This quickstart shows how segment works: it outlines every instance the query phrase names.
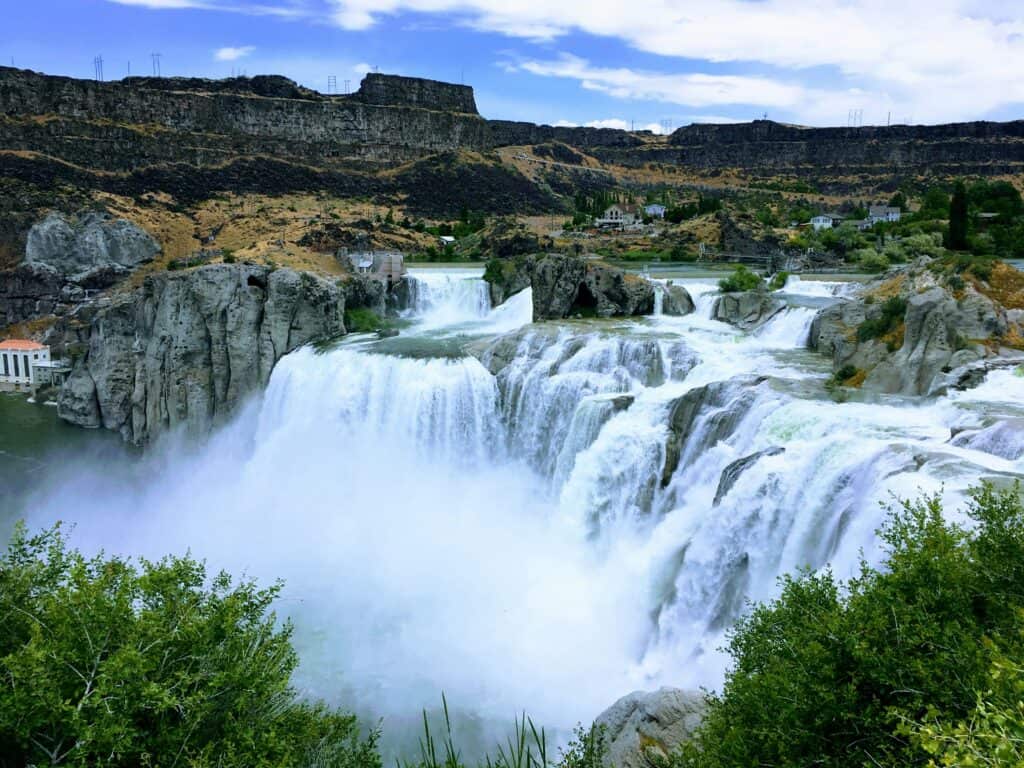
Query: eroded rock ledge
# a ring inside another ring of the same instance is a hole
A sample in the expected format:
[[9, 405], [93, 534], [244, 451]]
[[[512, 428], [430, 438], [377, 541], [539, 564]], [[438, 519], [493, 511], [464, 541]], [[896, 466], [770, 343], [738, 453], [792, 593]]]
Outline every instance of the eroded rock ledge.
[[958, 371], [976, 368], [979, 364], [1021, 356], [1023, 310], [1006, 306], [998, 300], [999, 291], [1006, 293], [1004, 284], [1024, 279], [1014, 268], [999, 262], [989, 284], [970, 276], [952, 279], [925, 258], [898, 272], [888, 274], [865, 285], [854, 297], [821, 311], [815, 319], [810, 334], [810, 347], [832, 357], [837, 383], [858, 386], [870, 391], [913, 396], [939, 394]]
[[528, 287], [532, 288], [533, 321], [564, 318], [577, 315], [603, 317], [645, 315], [654, 312], [655, 288], [651, 282], [607, 264], [578, 256], [557, 254], [533, 254], [492, 260], [485, 271], [484, 279], [489, 282], [492, 304], [498, 305], [514, 294]]
[[275, 363], [285, 354], [307, 343], [344, 333], [345, 289], [327, 280], [291, 270], [245, 265], [211, 265], [180, 273], [161, 273], [148, 278], [140, 288], [117, 297], [105, 306], [85, 306], [87, 317], [77, 318], [89, 326], [87, 344], [59, 398], [59, 416], [75, 425], [111, 429], [136, 445], [146, 444], [167, 430], [182, 427], [191, 434], [204, 434], [231, 414], [247, 395], [266, 386]]

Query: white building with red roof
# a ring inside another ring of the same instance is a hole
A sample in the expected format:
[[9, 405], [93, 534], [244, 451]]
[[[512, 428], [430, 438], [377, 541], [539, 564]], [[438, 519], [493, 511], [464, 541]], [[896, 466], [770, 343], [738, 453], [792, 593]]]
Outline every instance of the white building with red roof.
[[7, 339], [0, 342], [0, 387], [19, 389], [24, 387], [31, 388], [36, 381], [36, 367], [44, 367], [50, 365], [50, 347], [34, 341], [22, 339]]

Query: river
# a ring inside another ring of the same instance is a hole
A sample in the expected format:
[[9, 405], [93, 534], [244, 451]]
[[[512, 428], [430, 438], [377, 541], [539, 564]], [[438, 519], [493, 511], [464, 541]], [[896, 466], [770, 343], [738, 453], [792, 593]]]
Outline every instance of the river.
[[[953, 511], [967, 489], [984, 477], [1004, 481], [1023, 474], [1017, 446], [953, 446], [950, 431], [1024, 416], [1024, 377], [997, 371], [977, 390], [933, 400], [825, 392], [828, 361], [804, 349], [815, 310], [849, 290], [846, 283], [792, 278], [784, 291], [790, 306], [754, 333], [744, 333], [711, 319], [715, 280], [685, 278], [698, 309], [689, 316], [531, 324], [529, 290], [493, 310], [478, 269], [414, 269], [416, 306], [400, 336], [383, 340], [356, 334], [328, 349], [303, 348], [280, 360], [267, 390], [201, 446], [172, 437], [140, 457], [113, 444], [107, 436], [61, 427], [50, 410], [0, 398], [4, 470], [23, 479], [5, 505], [37, 527], [59, 519], [75, 522], [74, 541], [82, 547], [151, 557], [188, 551], [236, 574], [287, 582], [279, 610], [294, 619], [302, 661], [297, 680], [303, 690], [400, 726], [439, 700], [441, 691], [481, 730], [522, 710], [562, 733], [637, 688], [718, 686], [725, 670], [723, 634], [749, 601], [772, 598], [782, 574], [830, 566], [843, 578], [880, 556], [875, 533], [892, 498], [939, 492]], [[666, 473], [669, 410], [680, 397], [709, 386], [678, 446], [678, 468]], [[485, 350], [493, 337], [513, 333], [503, 367]]]

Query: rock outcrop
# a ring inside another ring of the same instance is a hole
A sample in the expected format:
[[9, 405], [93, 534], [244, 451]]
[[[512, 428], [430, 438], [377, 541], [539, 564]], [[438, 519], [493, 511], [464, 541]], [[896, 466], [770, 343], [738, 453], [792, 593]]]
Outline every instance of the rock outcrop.
[[690, 738], [701, 724], [706, 708], [704, 696], [700, 692], [665, 687], [653, 692], [637, 691], [624, 696], [597, 717], [595, 725], [603, 729], [607, 748], [604, 764], [610, 768], [648, 768], [665, 759]]
[[131, 222], [95, 212], [83, 212], [75, 217], [52, 212], [29, 229], [25, 251], [14, 268], [0, 271], [0, 327], [32, 320], [48, 315], [63, 316], [84, 300], [88, 292], [110, 287], [124, 278], [140, 265], [152, 260], [160, 252], [160, 246], [146, 231]]
[[668, 436], [666, 442], [666, 453], [661, 482], [662, 487], [668, 486], [675, 471], [686, 456], [698, 456], [717, 443], [735, 432], [737, 426], [747, 415], [757, 399], [759, 387], [766, 385], [767, 379], [763, 377], [741, 376], [730, 380], [716, 382], [693, 389], [671, 403], [668, 413]]
[[750, 331], [762, 325], [785, 307], [784, 302], [765, 289], [722, 294], [715, 302], [712, 315], [715, 319], [731, 324], [744, 331]]
[[691, 296], [685, 287], [672, 284], [671, 282], [663, 288], [662, 305], [662, 310], [663, 314], [671, 316], [683, 316], [691, 313], [695, 310], [695, 305]]
[[732, 488], [743, 473], [754, 465], [762, 458], [778, 455], [785, 452], [785, 448], [781, 446], [774, 446], [741, 458], [731, 463], [724, 468], [720, 476], [719, 482], [713, 502], [716, 507]]
[[492, 303], [497, 304], [526, 287], [532, 287], [534, 321], [565, 318], [575, 316], [604, 317], [645, 315], [654, 312], [655, 288], [651, 282], [604, 263], [573, 255], [541, 254], [517, 257], [510, 260], [491, 260], [483, 276], [490, 286]]
[[1017, 418], [998, 421], [980, 429], [971, 429], [961, 432], [951, 439], [951, 445], [982, 451], [1014, 462], [1024, 456], [1024, 419]]
[[107, 214], [96, 212], [85, 212], [76, 217], [69, 217], [55, 211], [31, 227], [27, 236], [24, 264], [50, 269], [65, 279], [83, 285], [94, 284], [96, 288], [108, 286], [144, 263], [151, 262], [161, 249], [156, 240], [144, 230], [133, 223], [123, 219], [115, 219]]
[[58, 399], [59, 416], [83, 427], [103, 427], [117, 432], [133, 444], [143, 444], [176, 427], [201, 436], [232, 413], [247, 395], [264, 387], [276, 362], [285, 354], [309, 342], [344, 333], [344, 289], [306, 273], [246, 265], [211, 265], [180, 273], [163, 273], [147, 278], [143, 286], [102, 306], [88, 306], [89, 317], [77, 318], [90, 326], [86, 345]]
[[908, 395], [929, 395], [946, 386], [949, 375], [991, 357], [1020, 353], [1006, 346], [1007, 339], [1020, 337], [1021, 311], [1006, 309], [969, 282], [952, 289], [940, 273], [929, 269], [927, 260], [919, 260], [914, 265], [866, 285], [858, 295], [820, 311], [812, 326], [810, 344], [812, 348], [832, 357], [834, 370], [858, 371], [864, 389], [877, 392]]

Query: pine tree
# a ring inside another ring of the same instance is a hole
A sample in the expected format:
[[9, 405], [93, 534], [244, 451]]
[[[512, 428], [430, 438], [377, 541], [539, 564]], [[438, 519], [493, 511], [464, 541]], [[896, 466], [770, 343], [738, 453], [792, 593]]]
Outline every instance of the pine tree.
[[968, 210], [965, 186], [962, 181], [958, 181], [955, 185], [949, 208], [949, 247], [954, 250], [967, 250]]

